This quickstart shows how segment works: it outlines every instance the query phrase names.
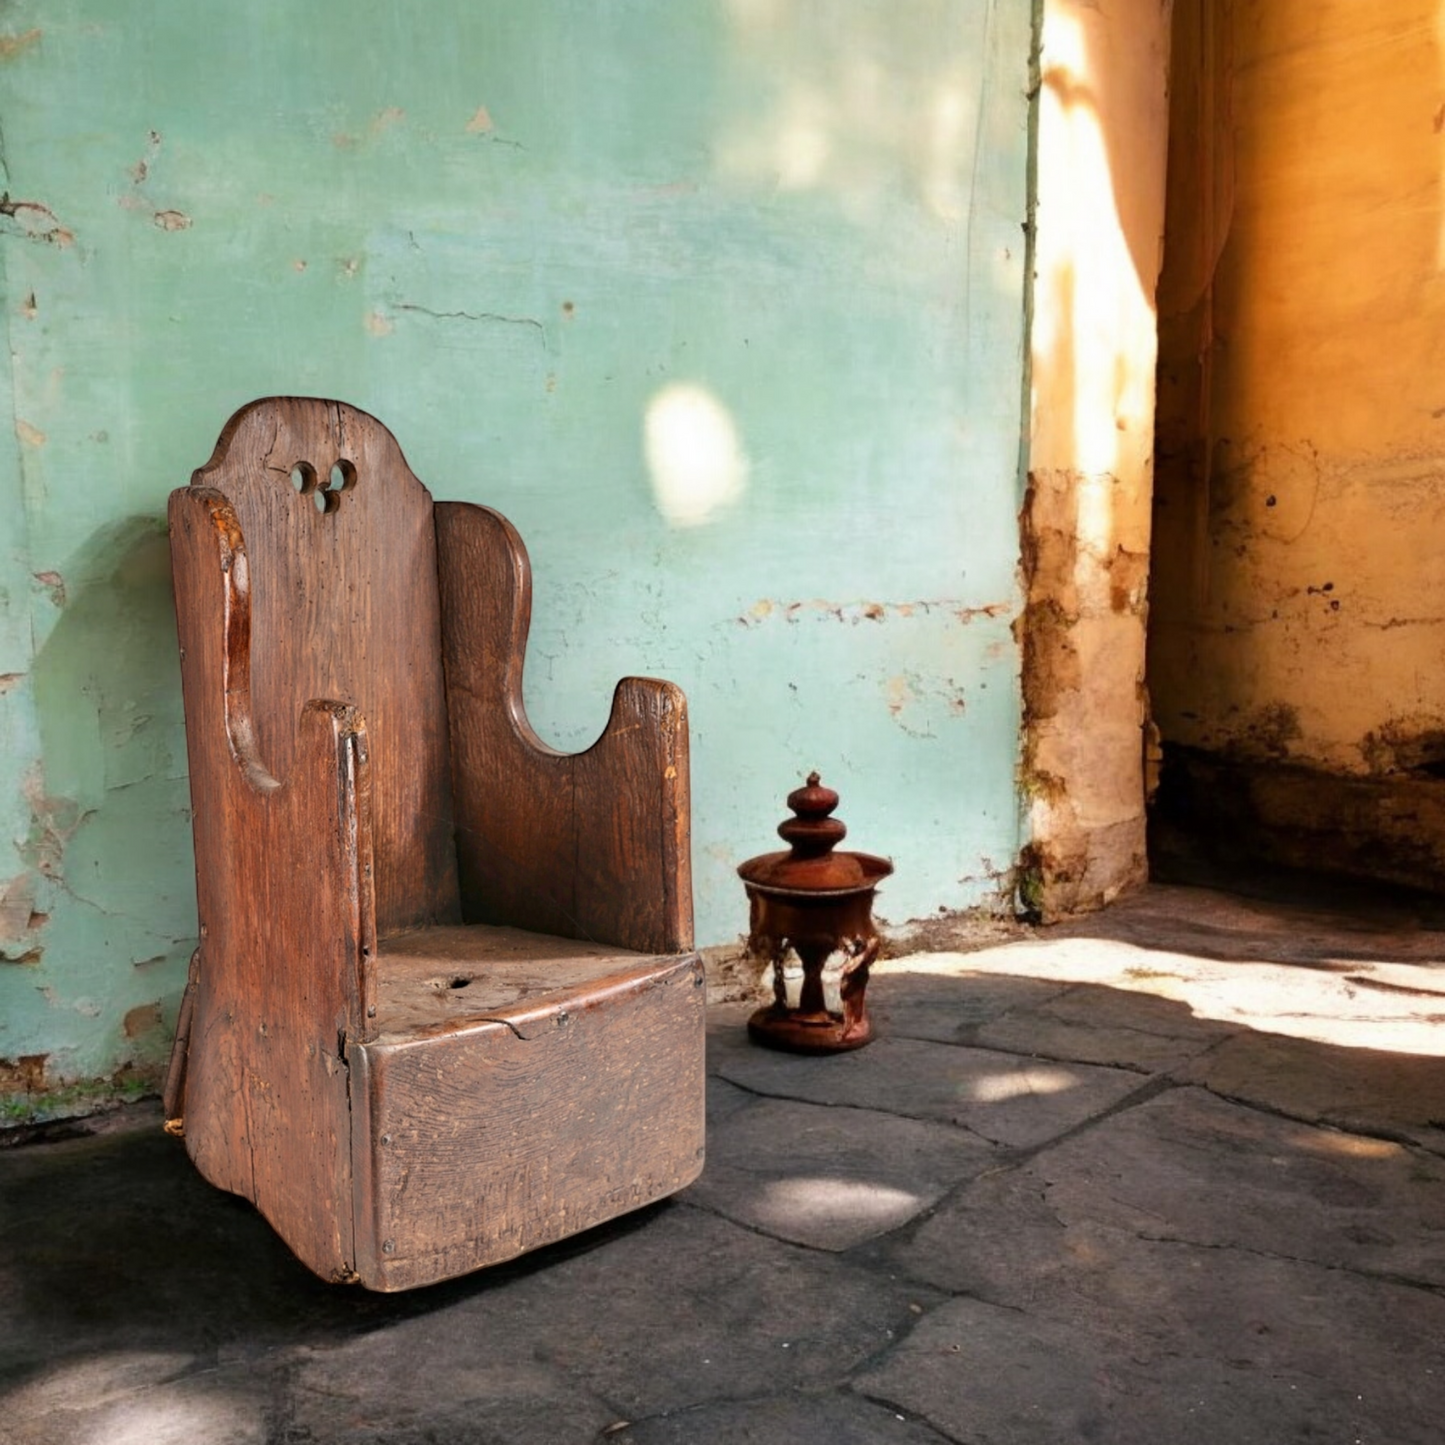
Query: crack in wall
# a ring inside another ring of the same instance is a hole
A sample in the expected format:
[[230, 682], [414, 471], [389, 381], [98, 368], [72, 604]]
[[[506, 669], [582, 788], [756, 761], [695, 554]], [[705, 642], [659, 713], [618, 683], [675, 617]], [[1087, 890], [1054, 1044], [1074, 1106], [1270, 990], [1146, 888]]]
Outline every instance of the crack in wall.
[[421, 315], [430, 319], [446, 321], [453, 320], [475, 323], [486, 323], [535, 329], [542, 343], [544, 350], [548, 350], [546, 330], [542, 322], [532, 317], [516, 316], [492, 312], [475, 312], [464, 310], [440, 311], [415, 303], [399, 302], [392, 306], [393, 310]]

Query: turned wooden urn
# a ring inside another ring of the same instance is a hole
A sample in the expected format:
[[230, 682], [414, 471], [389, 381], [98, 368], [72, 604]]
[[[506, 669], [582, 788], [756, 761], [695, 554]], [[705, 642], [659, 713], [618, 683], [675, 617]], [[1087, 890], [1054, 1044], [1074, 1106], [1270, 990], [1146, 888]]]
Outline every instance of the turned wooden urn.
[[[772, 966], [774, 1001], [748, 1019], [749, 1035], [760, 1045], [804, 1053], [831, 1053], [860, 1048], [873, 1037], [864, 999], [870, 970], [880, 946], [871, 915], [877, 885], [894, 870], [890, 861], [869, 854], [836, 850], [848, 831], [842, 821], [832, 816], [840, 798], [814, 773], [786, 799], [793, 815], [776, 829], [790, 849], [753, 857], [738, 868], [750, 901], [749, 949]], [[829, 1008], [824, 975], [830, 960], [839, 958], [838, 1008]], [[801, 966], [801, 984], [793, 1001], [785, 966], [793, 956]]]

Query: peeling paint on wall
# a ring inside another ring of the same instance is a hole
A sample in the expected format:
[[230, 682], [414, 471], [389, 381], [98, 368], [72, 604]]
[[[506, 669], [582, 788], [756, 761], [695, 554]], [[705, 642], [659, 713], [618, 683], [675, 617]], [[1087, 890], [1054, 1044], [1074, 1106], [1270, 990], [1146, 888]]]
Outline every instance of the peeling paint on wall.
[[9, 34], [0, 36], [0, 62], [10, 61], [35, 45], [42, 39], [43, 31], [38, 27], [34, 27], [21, 34]]
[[9, 236], [64, 247], [73, 246], [75, 239], [74, 232], [62, 225], [52, 209], [42, 202], [25, 199], [14, 199], [6, 192], [0, 195], [0, 221], [11, 223], [0, 228], [0, 236]]
[[1013, 601], [978, 604], [966, 604], [956, 599], [924, 600], [894, 603], [878, 602], [832, 602], [820, 599], [790, 602], [760, 599], [736, 620], [744, 626], [755, 627], [770, 619], [779, 619], [790, 625], [809, 620], [830, 620], [855, 626], [863, 622], [883, 622], [922, 616], [950, 614], [958, 621], [967, 622], [977, 618], [997, 619], [1011, 616], [1016, 608]]

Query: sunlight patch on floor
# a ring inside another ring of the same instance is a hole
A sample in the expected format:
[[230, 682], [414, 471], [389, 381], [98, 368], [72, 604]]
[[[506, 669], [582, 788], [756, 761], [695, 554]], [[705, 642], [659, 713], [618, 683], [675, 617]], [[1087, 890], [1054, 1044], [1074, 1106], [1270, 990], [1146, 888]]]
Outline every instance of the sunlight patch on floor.
[[759, 1218], [765, 1228], [770, 1220], [777, 1224], [796, 1227], [800, 1221], [819, 1223], [842, 1220], [867, 1224], [877, 1229], [886, 1229], [911, 1217], [929, 1201], [905, 1190], [869, 1181], [825, 1176], [805, 1176], [772, 1181], [764, 1187], [758, 1209]]
[[1078, 1080], [1062, 1067], [1034, 1066], [985, 1075], [960, 1086], [960, 1092], [975, 1102], [996, 1103], [1024, 1097], [1061, 1093], [1076, 1086]]
[[948, 976], [999, 974], [1066, 983], [1091, 984], [1174, 1000], [1199, 1017], [1291, 1037], [1344, 1046], [1431, 1056], [1445, 1056], [1445, 983], [1433, 974], [1423, 980], [1419, 962], [1320, 957], [1309, 965], [1268, 960], [1223, 960], [1106, 939], [1062, 938], [1056, 940], [1010, 944], [969, 953], [920, 954], [887, 961], [882, 970]]

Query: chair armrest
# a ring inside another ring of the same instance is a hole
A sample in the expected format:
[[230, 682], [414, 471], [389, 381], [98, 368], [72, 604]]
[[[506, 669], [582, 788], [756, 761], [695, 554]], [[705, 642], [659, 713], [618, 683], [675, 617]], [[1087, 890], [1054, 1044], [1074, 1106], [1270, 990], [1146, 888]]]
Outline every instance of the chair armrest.
[[267, 792], [279, 785], [260, 758], [250, 707], [251, 613], [249, 563], [240, 522], [230, 502], [215, 489], [193, 486], [172, 491], [168, 509], [174, 591], [192, 777], [206, 751], [205, 740], [223, 731], [232, 759], [254, 791]]
[[[216, 490], [195, 486], [175, 490], [170, 499], [172, 556], [187, 724], [202, 940], [225, 920], [224, 938], [249, 936], [262, 957], [314, 961], [356, 957], [357, 964], [343, 964], [344, 994], [329, 1002], [345, 1006], [345, 1027], [356, 1037], [375, 995], [367, 970], [375, 952], [375, 907], [365, 723], [357, 709], [341, 702], [314, 698], [300, 711], [291, 776], [278, 780], [262, 759], [250, 711], [251, 615], [248, 559], [242, 530], [230, 502]], [[247, 908], [253, 885], [263, 885], [272, 904], [265, 918], [231, 919], [230, 907]], [[219, 732], [227, 738], [227, 753], [206, 743]], [[315, 864], [310, 874], [294, 873], [297, 858]]]

